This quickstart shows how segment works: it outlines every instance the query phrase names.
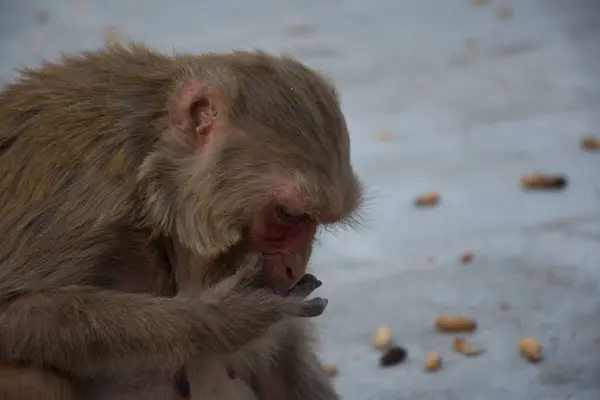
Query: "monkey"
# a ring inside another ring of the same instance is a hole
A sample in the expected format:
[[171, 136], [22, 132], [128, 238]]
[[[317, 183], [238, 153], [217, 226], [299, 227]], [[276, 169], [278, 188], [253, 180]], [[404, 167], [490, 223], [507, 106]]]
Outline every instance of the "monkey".
[[[30, 392], [45, 391], [48, 400], [99, 398], [93, 393], [108, 393], [105, 398], [119, 398], [114, 391], [129, 384], [121, 398], [165, 399], [188, 395], [177, 391], [175, 375], [181, 370], [194, 398], [204, 391], [207, 367], [223, 373], [229, 365], [260, 399], [331, 400], [339, 398], [320, 366], [312, 342], [308, 318], [322, 314], [327, 303], [323, 298], [305, 299], [317, 284], [313, 278], [302, 283], [319, 229], [353, 225], [358, 219], [364, 189], [350, 162], [350, 137], [336, 89], [329, 80], [292, 57], [256, 51], [164, 55], [140, 43], [112, 44], [101, 49], [83, 52], [21, 70], [17, 79], [0, 89], [0, 231], [4, 233], [0, 246], [0, 366], [16, 375], [21, 367], [28, 371]], [[1, 379], [0, 389], [10, 393], [12, 382]], [[61, 378], [72, 385], [68, 395], [62, 388]], [[18, 399], [36, 398], [24, 393]], [[150, 383], [152, 373], [161, 378]]]

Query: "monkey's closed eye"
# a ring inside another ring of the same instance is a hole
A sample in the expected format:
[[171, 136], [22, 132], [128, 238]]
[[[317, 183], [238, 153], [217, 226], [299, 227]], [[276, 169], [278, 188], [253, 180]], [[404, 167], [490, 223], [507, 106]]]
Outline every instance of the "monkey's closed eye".
[[305, 213], [300, 213], [293, 211], [286, 207], [281, 205], [277, 205], [276, 210], [277, 216], [282, 222], [291, 223], [297, 222], [307, 216]]

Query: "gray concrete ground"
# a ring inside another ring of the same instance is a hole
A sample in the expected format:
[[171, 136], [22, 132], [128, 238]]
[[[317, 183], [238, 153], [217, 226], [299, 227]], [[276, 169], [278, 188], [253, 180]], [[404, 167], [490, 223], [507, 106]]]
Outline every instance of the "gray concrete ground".
[[[291, 53], [333, 77], [340, 88], [353, 140], [354, 164], [370, 190], [364, 226], [358, 231], [325, 236], [314, 258], [315, 269], [325, 283], [322, 292], [331, 299], [329, 311], [321, 319], [322, 357], [341, 366], [336, 385], [347, 400], [446, 399], [477, 400], [489, 399], [600, 400], [600, 154], [583, 153], [577, 146], [580, 135], [600, 133], [600, 3], [593, 0], [504, 0], [473, 7], [468, 0], [255, 0], [191, 1], [130, 0], [80, 1], [0, 1], [0, 78], [14, 77], [13, 67], [37, 64], [41, 58], [102, 45], [104, 33], [115, 34], [114, 25], [130, 38], [147, 42], [162, 50], [198, 51], [255, 48]], [[465, 358], [450, 352], [451, 338], [435, 333], [431, 325], [436, 313], [467, 313], [477, 318], [481, 328], [472, 338], [488, 350], [479, 358]], [[379, 323], [391, 324], [397, 341], [409, 350], [409, 361], [400, 367], [380, 370], [370, 337]], [[526, 194], [519, 189], [520, 174], [537, 170], [568, 173], [571, 182], [565, 192]], [[535, 366], [520, 360], [516, 347], [519, 335], [537, 336], [544, 345], [545, 361]], [[411, 203], [414, 196], [426, 190], [440, 190], [443, 202], [434, 209], [416, 210]], [[423, 373], [423, 358], [428, 351], [439, 351], [445, 358], [444, 368], [436, 374]], [[464, 266], [457, 262], [461, 251], [473, 251], [474, 263]], [[513, 18], [501, 19], [503, 6], [512, 6]], [[389, 142], [379, 141], [377, 131], [390, 131]]]

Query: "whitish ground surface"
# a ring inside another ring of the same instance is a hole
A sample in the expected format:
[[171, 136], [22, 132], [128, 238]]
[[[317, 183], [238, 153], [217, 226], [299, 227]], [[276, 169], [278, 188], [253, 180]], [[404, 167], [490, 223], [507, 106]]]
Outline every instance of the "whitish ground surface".
[[[317, 272], [325, 282], [322, 292], [332, 300], [327, 315], [321, 318], [323, 357], [341, 366], [337, 386], [346, 400], [447, 399], [470, 400], [543, 399], [600, 400], [600, 154], [586, 154], [577, 147], [580, 135], [600, 133], [600, 4], [593, 0], [563, 0], [495, 1], [475, 8], [466, 0], [202, 0], [14, 1], [0, 1], [0, 76], [10, 79], [13, 67], [38, 64], [40, 58], [100, 46], [106, 31], [112, 35], [119, 26], [123, 34], [165, 50], [198, 51], [252, 48], [289, 52], [331, 75], [340, 87], [352, 135], [355, 167], [369, 187], [370, 203], [362, 230], [325, 238], [313, 261]], [[469, 360], [450, 352], [450, 339], [432, 331], [433, 316], [443, 312], [473, 314], [482, 327], [472, 339], [487, 348], [487, 354]], [[379, 323], [390, 323], [397, 341], [409, 350], [409, 363], [389, 370], [380, 370], [370, 337]], [[569, 174], [569, 188], [562, 193], [526, 194], [519, 189], [520, 174], [536, 170]], [[515, 347], [520, 335], [534, 335], [543, 342], [546, 361], [536, 366], [522, 362]], [[417, 210], [410, 204], [416, 193], [438, 189], [444, 198], [436, 209]], [[445, 357], [444, 369], [435, 374], [423, 373], [422, 358], [433, 349]], [[476, 254], [472, 265], [459, 265], [459, 253], [468, 250]], [[502, 6], [512, 6], [512, 19], [500, 18]], [[377, 131], [389, 130], [389, 142], [378, 141]]]

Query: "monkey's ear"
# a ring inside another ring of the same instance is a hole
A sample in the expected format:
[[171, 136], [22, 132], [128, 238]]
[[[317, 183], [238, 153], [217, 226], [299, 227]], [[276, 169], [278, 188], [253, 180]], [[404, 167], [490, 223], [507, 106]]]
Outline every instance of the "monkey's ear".
[[185, 81], [181, 90], [174, 98], [170, 105], [169, 114], [169, 119], [172, 126], [187, 134], [191, 135], [197, 140], [200, 145], [204, 145], [208, 140], [211, 132], [216, 124], [221, 106], [221, 97], [219, 92], [216, 88], [212, 88], [200, 81], [199, 79], [192, 78]]

